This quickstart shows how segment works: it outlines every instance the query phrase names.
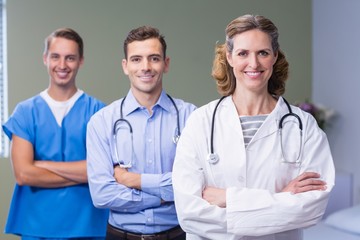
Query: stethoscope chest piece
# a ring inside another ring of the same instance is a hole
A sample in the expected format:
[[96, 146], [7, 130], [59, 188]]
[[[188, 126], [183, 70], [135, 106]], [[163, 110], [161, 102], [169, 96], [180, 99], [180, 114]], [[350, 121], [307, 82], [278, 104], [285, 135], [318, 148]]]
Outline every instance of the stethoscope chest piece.
[[173, 143], [176, 144], [178, 143], [180, 136], [181, 135], [176, 134], [173, 138]]
[[211, 164], [215, 164], [219, 161], [219, 157], [218, 154], [214, 153], [210, 153], [208, 156], [208, 162]]

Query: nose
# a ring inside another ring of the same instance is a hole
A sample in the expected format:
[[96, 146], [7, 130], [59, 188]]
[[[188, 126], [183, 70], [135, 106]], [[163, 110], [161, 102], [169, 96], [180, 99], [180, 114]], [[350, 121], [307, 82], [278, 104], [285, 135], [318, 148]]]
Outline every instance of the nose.
[[249, 66], [254, 69], [255, 69], [259, 66], [259, 62], [258, 57], [256, 54], [251, 54], [249, 57]]
[[66, 59], [62, 58], [61, 58], [59, 62], [59, 68], [61, 69], [65, 69], [66, 67]]
[[143, 67], [143, 71], [147, 71], [150, 70], [151, 66], [150, 68], [151, 64], [150, 66], [150, 61], [146, 59], [144, 59], [142, 66]]

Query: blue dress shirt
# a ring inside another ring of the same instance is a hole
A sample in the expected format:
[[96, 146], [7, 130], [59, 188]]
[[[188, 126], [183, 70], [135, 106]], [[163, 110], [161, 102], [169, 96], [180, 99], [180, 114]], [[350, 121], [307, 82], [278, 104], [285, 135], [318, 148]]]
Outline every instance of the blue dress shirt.
[[[87, 128], [87, 156], [88, 174], [90, 190], [94, 205], [99, 208], [106, 208], [110, 209], [109, 223], [113, 226], [131, 232], [149, 234], [165, 231], [178, 225], [174, 202], [172, 183], [172, 170], [176, 147], [173, 138], [177, 131], [177, 115], [175, 107], [163, 90], [158, 101], [152, 108], [152, 113], [138, 103], [130, 90], [123, 104], [123, 117], [131, 124], [132, 134], [130, 132], [130, 128], [126, 122], [121, 121], [114, 126], [115, 122], [120, 118], [120, 107], [123, 99], [119, 99], [96, 113], [91, 119]], [[132, 167], [128, 171], [141, 174], [141, 190], [129, 188], [116, 182], [114, 175], [114, 167], [119, 161], [125, 163], [132, 162]], [[196, 107], [179, 99], [173, 99], [179, 111], [180, 130], [182, 130], [188, 117]], [[114, 127], [118, 136], [114, 139]], [[162, 199], [166, 203], [161, 203]]]

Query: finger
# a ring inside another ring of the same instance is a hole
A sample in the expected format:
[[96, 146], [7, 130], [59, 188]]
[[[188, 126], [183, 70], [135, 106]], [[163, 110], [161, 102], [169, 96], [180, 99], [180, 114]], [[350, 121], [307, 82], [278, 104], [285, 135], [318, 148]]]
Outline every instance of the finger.
[[297, 178], [298, 181], [302, 181], [306, 179], [313, 178], [320, 178], [320, 174], [319, 174], [315, 172], [305, 172], [303, 173], [297, 177]]
[[327, 186], [325, 185], [308, 185], [300, 188], [296, 188], [292, 193], [294, 194], [306, 192], [311, 191], [323, 191], [327, 189]]
[[302, 187], [312, 185], [326, 185], [326, 182], [321, 180], [315, 179], [308, 179], [304, 180], [300, 182], [298, 182], [297, 186], [300, 187]]

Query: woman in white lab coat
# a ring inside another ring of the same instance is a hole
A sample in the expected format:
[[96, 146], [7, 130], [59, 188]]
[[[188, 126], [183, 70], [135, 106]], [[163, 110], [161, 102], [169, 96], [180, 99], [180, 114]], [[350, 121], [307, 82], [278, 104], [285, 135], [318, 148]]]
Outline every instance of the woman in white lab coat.
[[[293, 240], [302, 239], [302, 228], [316, 224], [321, 218], [326, 208], [328, 197], [334, 183], [334, 166], [326, 135], [318, 126], [314, 118], [309, 114], [293, 106], [289, 107], [281, 96], [285, 90], [285, 82], [288, 76], [288, 63], [279, 47], [277, 27], [269, 20], [261, 16], [244, 15], [230, 22], [226, 29], [226, 44], [217, 45], [213, 69], [213, 76], [216, 80], [219, 93], [226, 98], [211, 102], [195, 111], [188, 120], [177, 147], [177, 151], [173, 171], [173, 183], [177, 213], [181, 227], [187, 232], [187, 239], [203, 239], [226, 240], [238, 239], [277, 240]], [[280, 119], [291, 111], [290, 116]]]

